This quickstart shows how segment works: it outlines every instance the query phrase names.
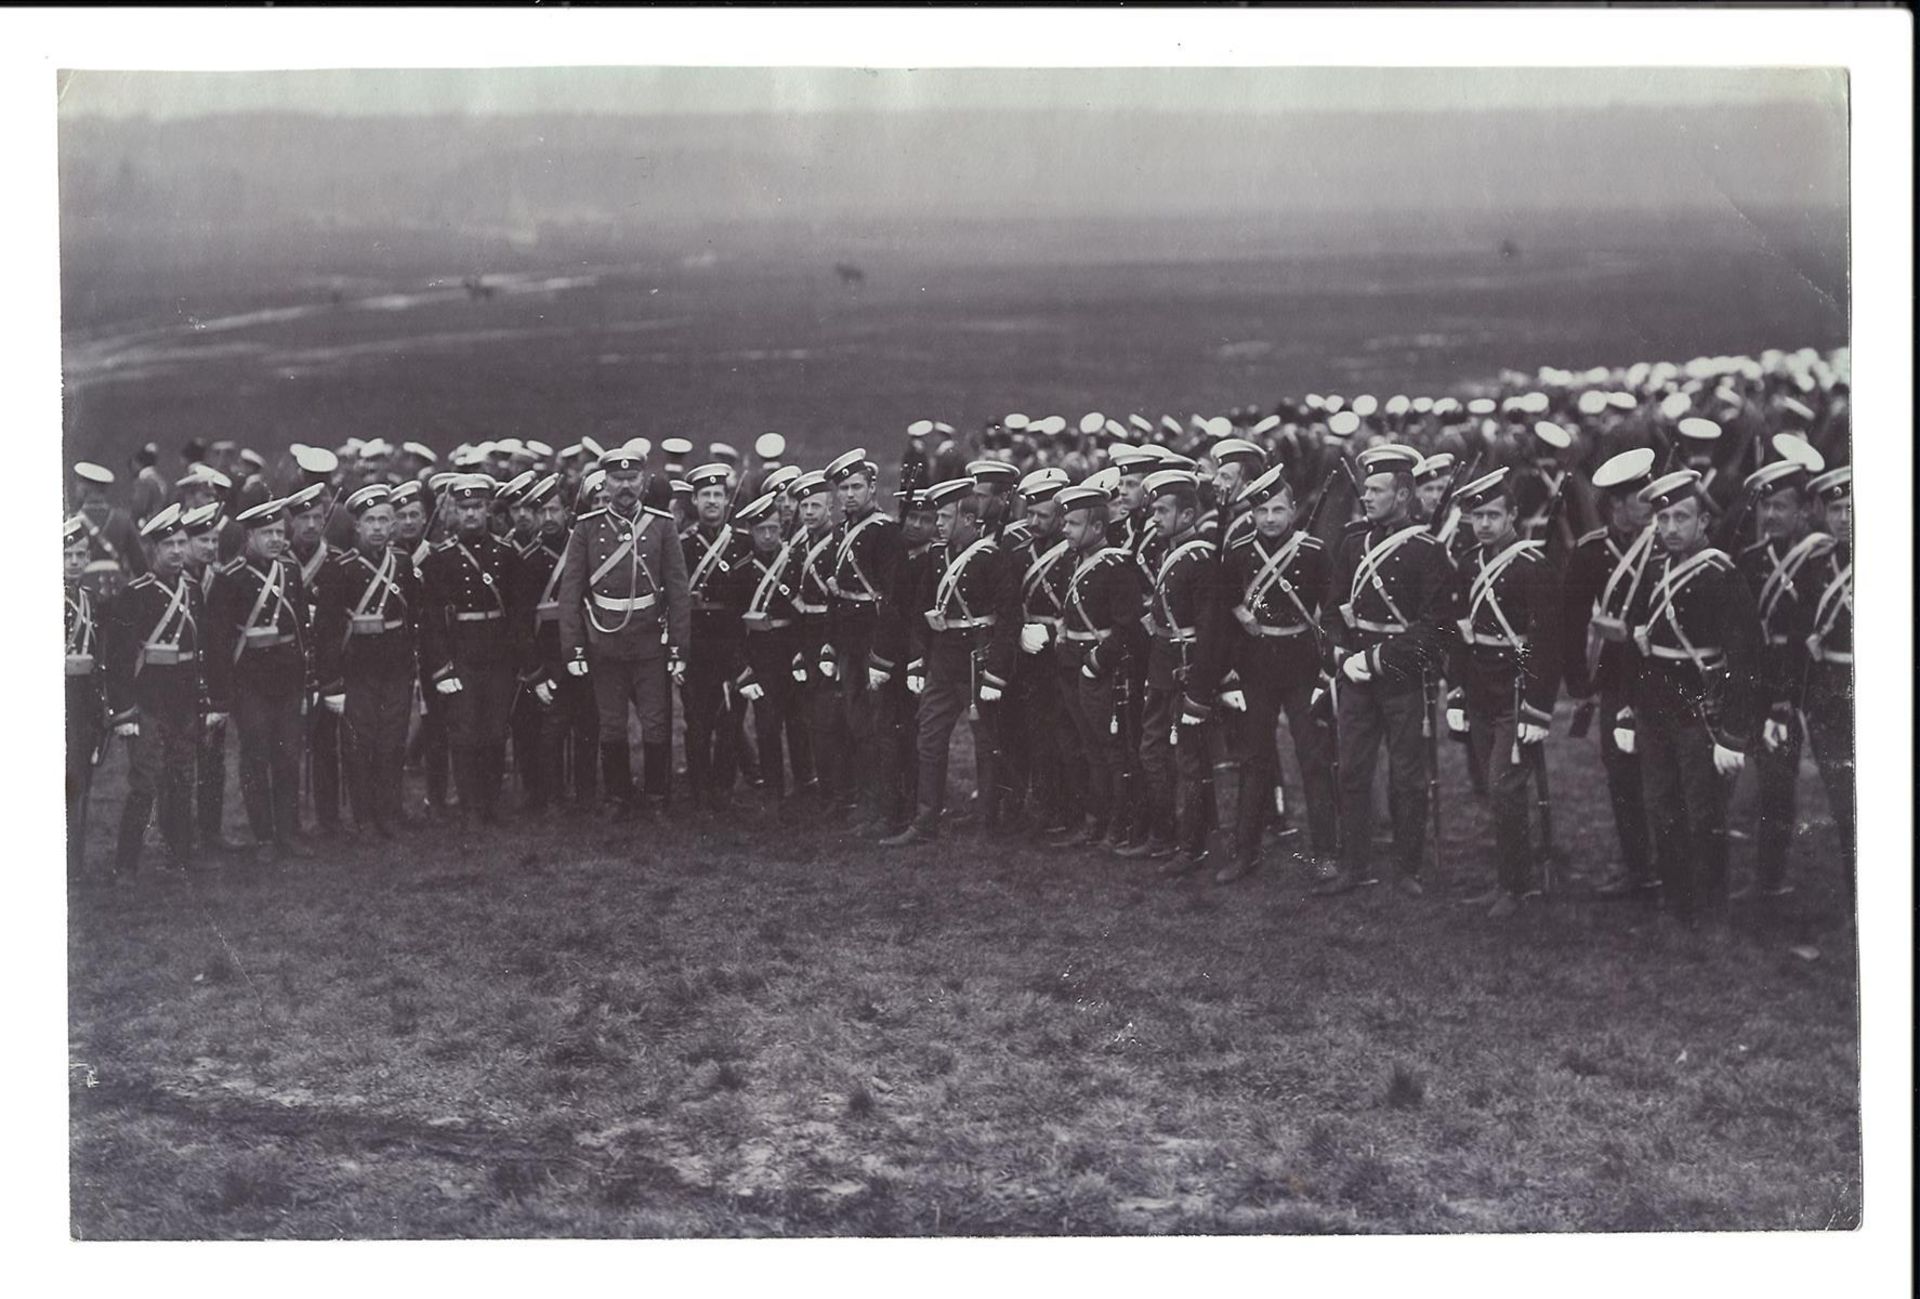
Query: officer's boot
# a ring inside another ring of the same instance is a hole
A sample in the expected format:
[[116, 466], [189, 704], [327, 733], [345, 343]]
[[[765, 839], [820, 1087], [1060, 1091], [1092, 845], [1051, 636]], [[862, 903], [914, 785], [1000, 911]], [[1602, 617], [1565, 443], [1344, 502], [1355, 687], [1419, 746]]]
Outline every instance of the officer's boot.
[[600, 746], [601, 783], [604, 787], [605, 809], [610, 816], [621, 817], [631, 815], [634, 808], [635, 798], [632, 782], [630, 750], [625, 740], [613, 743], [605, 743]]
[[888, 847], [900, 847], [921, 843], [932, 842], [938, 838], [939, 808], [919, 807], [916, 814], [904, 829], [880, 839], [879, 846]]
[[1232, 883], [1253, 872], [1257, 864], [1262, 830], [1270, 808], [1242, 806], [1250, 792], [1242, 787], [1242, 770], [1238, 761], [1215, 764], [1213, 786], [1215, 793], [1215, 821], [1208, 837], [1208, 859], [1218, 867], [1213, 882], [1220, 884]]
[[642, 747], [645, 802], [653, 811], [663, 810], [668, 804], [672, 771], [670, 742], [645, 741]]

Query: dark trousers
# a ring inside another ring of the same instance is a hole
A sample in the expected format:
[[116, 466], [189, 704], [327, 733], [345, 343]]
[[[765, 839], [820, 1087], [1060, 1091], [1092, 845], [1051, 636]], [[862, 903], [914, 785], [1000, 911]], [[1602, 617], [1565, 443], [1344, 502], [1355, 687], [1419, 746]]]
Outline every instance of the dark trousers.
[[128, 791], [119, 826], [115, 869], [129, 875], [137, 870], [146, 827], [158, 804], [158, 821], [170, 854], [177, 863], [190, 864], [193, 859], [193, 794], [197, 735], [204, 722], [196, 708], [143, 708], [139, 718], [140, 734], [130, 741]]
[[514, 674], [507, 664], [475, 665], [456, 663], [456, 671], [463, 688], [452, 696], [442, 696], [447, 706], [448, 734], [454, 776], [463, 806], [485, 823], [497, 820], [509, 718], [515, 684]]
[[1788, 851], [1797, 828], [1797, 787], [1803, 744], [1799, 719], [1789, 722], [1787, 741], [1776, 751], [1767, 750], [1763, 743], [1754, 747], [1750, 760], [1754, 768], [1758, 800], [1755, 853], [1756, 882], [1761, 889], [1777, 888], [1784, 880]]
[[876, 816], [887, 816], [887, 783], [883, 777], [881, 739], [886, 734], [889, 699], [885, 693], [869, 688], [868, 664], [872, 643], [871, 626], [853, 626], [835, 643], [838, 671], [836, 690], [840, 720], [836, 728], [850, 746], [844, 760], [848, 786], [841, 792], [843, 805], [862, 804]]
[[1120, 740], [1114, 725], [1116, 718], [1112, 673], [1089, 681], [1080, 670], [1084, 654], [1063, 656], [1056, 669], [1056, 687], [1071, 730], [1071, 747], [1062, 764], [1078, 776], [1077, 801], [1094, 832], [1103, 832], [1120, 817]]
[[67, 679], [65, 694], [65, 788], [68, 842], [68, 864], [70, 873], [78, 871], [84, 862], [87, 812], [93, 771], [92, 754], [99, 743], [102, 719], [99, 693], [91, 676]]
[[763, 690], [762, 697], [751, 705], [761, 778], [779, 794], [788, 790], [784, 773], [791, 771], [793, 788], [813, 780], [813, 758], [808, 721], [806, 687], [792, 679], [792, 660], [800, 645], [794, 628], [776, 628], [747, 634], [746, 653], [755, 678]]
[[340, 718], [328, 710], [320, 707], [308, 715], [306, 722], [311, 769], [312, 799], [316, 818], [323, 828], [339, 825], [342, 805]]
[[718, 796], [729, 792], [734, 784], [736, 719], [730, 672], [740, 648], [729, 638], [695, 636], [690, 650], [683, 691], [684, 739], [689, 779], [697, 796]]
[[1147, 653], [1144, 633], [1137, 628], [1117, 628], [1114, 635], [1121, 640], [1125, 651], [1115, 672], [1116, 714], [1118, 721], [1118, 766], [1115, 776], [1120, 819], [1111, 836], [1117, 840], [1138, 841], [1149, 834], [1150, 802], [1144, 766]]
[[1037, 824], [1056, 828], [1074, 822], [1081, 810], [1075, 794], [1077, 767], [1068, 760], [1068, 743], [1074, 735], [1060, 687], [1056, 651], [1050, 646], [1035, 655], [1020, 654], [1008, 695], [1013, 705], [1003, 720], [1005, 800], [1007, 808], [1029, 807]]
[[633, 659], [589, 655], [589, 677], [598, 715], [598, 733], [603, 744], [625, 743], [628, 735], [629, 707], [637, 714], [641, 726], [643, 745], [671, 742], [670, 686], [665, 652], [643, 658]]
[[531, 808], [545, 807], [553, 798], [553, 785], [558, 774], [547, 759], [545, 738], [547, 713], [550, 706], [541, 704], [530, 685], [522, 684], [517, 688], [509, 721], [509, 732], [515, 776], [525, 805]]
[[951, 737], [961, 716], [976, 707], [978, 715], [969, 721], [974, 740], [977, 788], [985, 827], [991, 829], [999, 824], [999, 773], [1002, 703], [978, 704], [972, 661], [973, 642], [969, 633], [936, 632], [927, 653], [927, 682], [918, 703], [918, 757], [917, 798], [920, 817], [924, 820], [936, 819], [944, 808]]
[[1402, 874], [1418, 877], [1424, 855], [1427, 811], [1427, 759], [1423, 723], [1427, 707], [1425, 693], [1419, 684], [1354, 683], [1342, 677], [1338, 682], [1339, 698], [1337, 716], [1339, 764], [1340, 856], [1343, 869], [1360, 878], [1372, 878], [1373, 784], [1380, 749], [1384, 744], [1388, 760], [1389, 810], [1398, 869]]
[[268, 690], [242, 680], [236, 687], [232, 714], [238, 731], [240, 787], [252, 836], [259, 843], [286, 843], [299, 829], [299, 757], [303, 739], [302, 688]]
[[598, 787], [598, 713], [590, 678], [577, 678], [562, 672], [556, 675], [554, 703], [542, 712], [540, 761], [551, 799], [559, 802], [570, 794], [577, 807], [591, 807], [596, 800]]
[[1495, 834], [1498, 887], [1517, 896], [1528, 891], [1533, 878], [1529, 793], [1533, 780], [1533, 763], [1544, 758], [1535, 746], [1519, 746], [1520, 762], [1514, 762], [1517, 719], [1515, 714], [1513, 677], [1510, 672], [1499, 672], [1473, 663], [1467, 669], [1463, 683], [1469, 728], [1469, 746], [1487, 773]]
[[1810, 669], [1805, 707], [1808, 737], [1839, 832], [1851, 879], [1856, 863], [1855, 820], [1855, 729], [1851, 665], [1816, 663]]
[[1636, 708], [1636, 745], [1640, 755], [1650, 827], [1666, 899], [1680, 918], [1689, 919], [1724, 900], [1727, 868], [1726, 810], [1729, 784], [1715, 769], [1712, 758], [1713, 742], [1703, 722], [1677, 697]]
[[396, 827], [402, 822], [402, 771], [408, 715], [412, 700], [413, 678], [409, 673], [370, 673], [359, 675], [348, 672], [345, 681], [346, 700], [341, 723], [346, 752], [350, 802], [357, 826]]
[[197, 829], [203, 843], [219, 839], [223, 833], [227, 768], [227, 727], [225, 723], [210, 731], [203, 730], [197, 743], [196, 776]]
[[846, 730], [846, 715], [841, 703], [837, 681], [820, 677], [817, 665], [812, 665], [807, 683], [795, 683], [803, 698], [811, 737], [810, 742], [822, 800], [829, 807], [842, 806], [854, 798], [849, 735]]
[[447, 802], [449, 761], [445, 699], [430, 687], [420, 687], [416, 681], [415, 692], [419, 714], [419, 726], [412, 738], [409, 757], [418, 760], [424, 776], [427, 803], [433, 808], [444, 808]]
[[1238, 861], [1251, 862], [1257, 857], [1272, 797], [1279, 779], [1276, 731], [1279, 718], [1284, 712], [1292, 739], [1306, 805], [1309, 843], [1315, 855], [1332, 856], [1338, 836], [1331, 749], [1324, 729], [1309, 716], [1314, 680], [1296, 684], [1250, 679], [1243, 682], [1248, 705], [1247, 713], [1227, 715], [1225, 723], [1238, 766], [1238, 790], [1234, 846]]
[[1159, 843], [1170, 843], [1176, 836], [1178, 773], [1172, 736], [1179, 710], [1177, 689], [1148, 686], [1140, 724], [1142, 728], [1138, 759], [1139, 779], [1134, 796], [1136, 824], [1133, 838], [1149, 837]]
[[1628, 754], [1619, 749], [1613, 737], [1614, 719], [1630, 702], [1623, 693], [1602, 693], [1599, 706], [1601, 759], [1621, 851], [1621, 863], [1624, 873], [1634, 881], [1650, 878], [1650, 835], [1648, 826], [1642, 763], [1637, 744], [1635, 754]]

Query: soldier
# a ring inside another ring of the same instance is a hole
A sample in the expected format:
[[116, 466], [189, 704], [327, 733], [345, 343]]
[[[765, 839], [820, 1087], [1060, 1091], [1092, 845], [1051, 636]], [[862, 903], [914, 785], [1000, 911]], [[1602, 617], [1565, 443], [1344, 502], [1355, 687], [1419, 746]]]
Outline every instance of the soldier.
[[1457, 503], [1448, 507], [1444, 518], [1439, 517], [1456, 462], [1455, 456], [1447, 451], [1421, 457], [1413, 471], [1417, 499], [1413, 517], [1433, 528], [1438, 538], [1450, 546], [1458, 530], [1460, 519]]
[[1275, 734], [1280, 714], [1285, 713], [1306, 798], [1311, 864], [1331, 868], [1337, 826], [1331, 756], [1323, 727], [1310, 715], [1322, 659], [1321, 605], [1327, 585], [1328, 559], [1319, 539], [1296, 527], [1293, 490], [1278, 465], [1252, 479], [1235, 501], [1253, 525], [1223, 556], [1220, 603], [1228, 605], [1231, 618], [1216, 618], [1200, 642], [1194, 697], [1204, 700], [1221, 694], [1228, 680], [1237, 681], [1247, 707], [1222, 718], [1228, 773], [1215, 772], [1216, 795], [1221, 805], [1221, 848], [1215, 882], [1231, 883], [1251, 873], [1258, 865], [1262, 826], [1278, 776]]
[[128, 792], [119, 827], [114, 870], [123, 877], [137, 873], [146, 825], [158, 802], [160, 827], [174, 867], [194, 870], [192, 791], [197, 731], [204, 725], [224, 723], [224, 712], [208, 711], [202, 633], [204, 610], [198, 588], [185, 574], [188, 545], [177, 504], [164, 507], [144, 524], [139, 538], [151, 548], [152, 570], [135, 579], [108, 609], [102, 639], [104, 685], [113, 733], [131, 741]]
[[1607, 899], [1649, 895], [1660, 887], [1652, 869], [1640, 758], [1616, 744], [1616, 733], [1633, 733], [1632, 679], [1634, 660], [1625, 614], [1648, 579], [1656, 549], [1650, 506], [1638, 493], [1651, 482], [1655, 451], [1638, 447], [1615, 455], [1596, 469], [1592, 477], [1607, 524], [1581, 537], [1570, 557], [1563, 585], [1562, 654], [1567, 694], [1578, 704], [1573, 730], [1580, 734], [1598, 709], [1601, 758], [1621, 854], [1619, 869], [1596, 888], [1596, 896]]
[[239, 735], [241, 792], [256, 850], [283, 858], [312, 856], [299, 841], [299, 784], [302, 718], [309, 699], [311, 672], [308, 648], [311, 604], [299, 569], [281, 559], [286, 549], [286, 503], [276, 500], [247, 511], [238, 521], [248, 534], [243, 552], [220, 569], [207, 602], [207, 674], [210, 698], [217, 706], [230, 699]]
[[712, 811], [725, 808], [736, 776], [736, 725], [733, 684], [744, 664], [744, 625], [741, 620], [752, 592], [742, 586], [750, 540], [729, 521], [730, 471], [726, 463], [712, 462], [692, 470], [687, 480], [694, 489], [695, 523], [680, 534], [692, 614], [686, 680], [683, 690], [684, 740], [690, 779], [695, 798]]
[[1382, 745], [1388, 756], [1388, 807], [1398, 868], [1397, 888], [1416, 897], [1425, 891], [1419, 880], [1425, 846], [1430, 756], [1423, 751], [1432, 721], [1431, 687], [1444, 642], [1440, 626], [1451, 569], [1431, 527], [1411, 521], [1412, 470], [1420, 457], [1406, 447], [1390, 444], [1369, 449], [1359, 456], [1360, 500], [1365, 517], [1347, 528], [1335, 557], [1328, 602], [1337, 602], [1341, 616], [1330, 629], [1335, 648], [1341, 868], [1315, 888], [1327, 896], [1378, 882], [1371, 860], [1373, 841], [1373, 778]]
[[1701, 484], [1699, 498], [1705, 505], [1710, 515], [1716, 517], [1725, 513], [1726, 502], [1732, 491], [1732, 476], [1722, 474], [1715, 458], [1724, 432], [1721, 425], [1710, 418], [1693, 416], [1680, 419], [1676, 426], [1681, 467], [1691, 469], [1699, 475]]
[[90, 553], [86, 522], [77, 515], [68, 519], [63, 528], [65, 655], [66, 804], [68, 833], [68, 867], [70, 879], [78, 874], [84, 860], [87, 812], [93, 768], [102, 743], [104, 714], [99, 666], [100, 632], [94, 602], [83, 581]]
[[75, 515], [81, 519], [89, 541], [89, 561], [86, 578], [102, 606], [134, 578], [146, 572], [147, 564], [141, 541], [143, 535], [128, 516], [111, 505], [107, 494], [115, 479], [111, 471], [91, 462], [78, 462], [73, 469], [76, 496]]
[[357, 826], [390, 841], [408, 824], [402, 805], [403, 766], [407, 729], [418, 668], [415, 648], [423, 602], [419, 577], [409, 556], [391, 543], [394, 518], [391, 489], [380, 483], [358, 488], [343, 504], [356, 525], [356, 546], [335, 556], [321, 570], [316, 594], [315, 651], [318, 692], [323, 708], [341, 720], [351, 804]]
[[230, 509], [233, 485], [228, 475], [207, 465], [196, 465], [189, 473], [176, 482], [177, 497], [184, 515], [193, 514], [210, 505], [219, 507], [220, 511], [216, 524], [216, 553], [218, 562], [223, 565], [239, 555], [246, 542], [246, 529], [231, 516]]
[[[782, 527], [774, 492], [768, 492], [737, 511], [735, 522], [747, 528], [751, 549], [741, 573], [750, 593], [741, 619], [744, 630], [743, 664], [735, 681], [740, 697], [751, 705], [763, 780], [782, 800], [813, 783], [813, 758], [801, 684], [793, 678], [793, 664], [806, 661], [801, 646], [797, 597], [800, 557], [794, 545], [781, 542]], [[789, 768], [794, 778], [790, 786], [784, 777]]]
[[1803, 588], [1816, 560], [1834, 548], [1833, 538], [1807, 527], [1805, 501], [1808, 478], [1807, 465], [1787, 457], [1763, 466], [1745, 479], [1745, 489], [1753, 503], [1762, 538], [1740, 550], [1735, 562], [1753, 597], [1760, 622], [1759, 678], [1767, 715], [1762, 727], [1762, 743], [1752, 754], [1758, 785], [1758, 825], [1756, 837], [1756, 877], [1750, 888], [1735, 895], [1774, 900], [1793, 891], [1785, 878], [1786, 855], [1796, 830], [1797, 783], [1802, 751], [1802, 732], [1796, 704], [1806, 651], [1804, 643], [1794, 645], [1793, 629], [1806, 621], [1801, 606], [1812, 596]]
[[[333, 453], [307, 447], [301, 464], [310, 481], [284, 499], [288, 556], [299, 572], [301, 587], [310, 601], [317, 588], [321, 571], [342, 548], [329, 540], [334, 514], [329, 487], [318, 466], [334, 463]], [[340, 718], [326, 709], [313, 709], [306, 715], [306, 726], [310, 780], [309, 792], [314, 812], [316, 833], [327, 838], [340, 832], [343, 789], [340, 764]], [[314, 611], [310, 607], [307, 614], [311, 627]]]
[[1254, 530], [1250, 507], [1242, 506], [1241, 493], [1251, 479], [1264, 473], [1267, 467], [1265, 453], [1258, 444], [1242, 438], [1226, 437], [1217, 442], [1208, 454], [1216, 466], [1212, 482], [1220, 525], [1217, 542], [1223, 550], [1237, 541], [1251, 535]]
[[597, 794], [598, 735], [597, 714], [590, 681], [566, 673], [560, 634], [560, 582], [569, 529], [559, 474], [550, 474], [530, 486], [516, 504], [516, 510], [530, 510], [535, 515], [534, 538], [520, 550], [522, 585], [531, 595], [531, 654], [522, 676], [512, 724], [515, 760], [526, 795], [525, 809], [533, 814], [564, 803], [571, 788], [574, 807], [591, 809]]
[[168, 487], [157, 467], [158, 451], [156, 443], [148, 442], [135, 452], [129, 461], [135, 472], [131, 515], [136, 526], [143, 523], [168, 501]]
[[1001, 812], [1003, 825], [1016, 829], [1026, 796], [1031, 793], [1034, 832], [1043, 836], [1055, 836], [1080, 823], [1084, 790], [1079, 788], [1084, 765], [1075, 752], [1076, 740], [1060, 689], [1055, 647], [1071, 565], [1056, 496], [1068, 483], [1066, 471], [1054, 466], [1033, 471], [1020, 481], [1018, 494], [1027, 509], [1023, 528], [1000, 538], [1020, 570], [1022, 618], [1011, 679], [1011, 707], [1004, 710], [1000, 737], [1004, 752]]
[[847, 737], [841, 734], [836, 683], [822, 668], [831, 652], [831, 593], [827, 587], [838, 537], [831, 519], [831, 488], [823, 471], [801, 474], [786, 492], [795, 501], [797, 529], [787, 544], [795, 552], [790, 571], [797, 573], [794, 602], [799, 621], [799, 652], [790, 674], [802, 694], [822, 811], [835, 809], [854, 797]]
[[901, 665], [876, 651], [875, 635], [888, 611], [883, 607], [887, 594], [894, 590], [901, 545], [897, 521], [875, 508], [877, 468], [860, 448], [832, 460], [824, 472], [840, 498], [841, 516], [828, 582], [831, 601], [829, 653], [818, 664], [822, 673], [837, 683], [840, 719], [836, 728], [849, 739], [853, 797], [841, 806], [850, 812], [863, 800], [868, 807], [862, 830], [882, 829], [894, 816], [887, 804], [887, 786], [879, 767], [882, 737], [888, 732], [887, 700], [881, 689]]
[[1189, 680], [1201, 631], [1217, 614], [1217, 547], [1199, 534], [1199, 481], [1185, 469], [1162, 469], [1147, 477], [1143, 486], [1158, 533], [1166, 538], [1166, 550], [1154, 570], [1144, 622], [1149, 638], [1141, 758], [1149, 834], [1119, 850], [1119, 856], [1168, 862], [1162, 874], [1171, 878], [1198, 870], [1205, 862], [1209, 816], [1205, 798], [1214, 723], [1210, 718], [1214, 699], [1193, 697], [1205, 683]]
[[578, 516], [567, 544], [560, 588], [561, 644], [568, 674], [591, 681], [598, 712], [602, 781], [607, 807], [614, 816], [631, 817], [636, 810], [628, 735], [629, 705], [637, 711], [642, 731], [643, 778], [646, 800], [657, 807], [666, 804], [671, 774], [671, 724], [670, 683], [685, 684], [683, 650], [691, 636], [686, 567], [669, 512], [641, 504], [643, 458], [621, 447], [601, 458], [609, 504]]
[[1561, 465], [1561, 454], [1572, 445], [1571, 433], [1553, 421], [1541, 420], [1534, 423], [1531, 443], [1532, 465], [1528, 470], [1514, 472], [1507, 488], [1507, 498], [1519, 515], [1518, 535], [1523, 540], [1544, 540], [1550, 525], [1560, 531], [1562, 542], [1569, 546], [1575, 541], [1564, 511], [1556, 509], [1563, 496], [1569, 470]]
[[[1107, 842], [1115, 827], [1126, 823], [1121, 776], [1121, 720], [1116, 689], [1126, 669], [1122, 631], [1139, 625], [1141, 594], [1137, 568], [1126, 549], [1107, 544], [1109, 496], [1097, 487], [1085, 485], [1061, 489], [1055, 498], [1068, 551], [1059, 563], [1068, 570], [1056, 645], [1057, 690], [1074, 737], [1071, 760], [1084, 781], [1077, 804], [1084, 809], [1084, 823], [1068, 827], [1052, 841], [1055, 846], [1094, 847]], [[1124, 846], [1124, 836], [1111, 846]]]
[[[224, 835], [227, 729], [225, 724], [203, 728], [198, 732], [196, 774], [197, 827], [202, 848], [221, 853], [236, 851], [241, 847]], [[186, 574], [199, 588], [203, 607], [211, 608], [212, 592], [222, 564], [220, 557], [222, 507], [212, 501], [183, 511], [180, 523], [190, 542]]]
[[1805, 582], [1800, 623], [1792, 629], [1806, 650], [1799, 706], [1806, 721], [1808, 737], [1843, 845], [1850, 898], [1856, 871], [1852, 620], [1853, 580], [1851, 557], [1851, 466], [1842, 466], [1816, 476], [1807, 487], [1823, 503], [1825, 528], [1836, 544], [1815, 560]]
[[[892, 617], [888, 619], [888, 648], [882, 654], [904, 663], [909, 657], [909, 643], [924, 613], [914, 608], [918, 594], [930, 580], [927, 576], [935, 557], [936, 512], [923, 490], [912, 488], [898, 492], [902, 555], [896, 574]], [[888, 828], [894, 833], [905, 827], [917, 810], [918, 744], [918, 701], [908, 693], [903, 673], [896, 683], [886, 684], [883, 689], [899, 691], [894, 701], [897, 725], [893, 728], [892, 758], [888, 765], [895, 782], [892, 791], [898, 822]]]
[[1017, 645], [1020, 608], [1018, 562], [984, 526], [994, 507], [980, 499], [971, 477], [938, 483], [926, 493], [935, 510], [940, 544], [913, 607], [923, 610], [924, 629], [912, 632], [906, 675], [908, 692], [919, 697], [917, 812], [906, 829], [881, 839], [882, 846], [895, 847], [937, 839], [943, 808], [951, 736], [963, 711], [973, 729], [978, 793], [982, 803], [983, 827], [990, 833], [998, 828], [1000, 778], [995, 768], [1000, 750], [1000, 710]]
[[1697, 929], [1704, 911], [1716, 918], [1725, 899], [1727, 778], [1738, 773], [1755, 738], [1759, 626], [1752, 598], [1729, 556], [1706, 545], [1710, 525], [1697, 471], [1682, 469], [1655, 480], [1639, 493], [1654, 512], [1656, 536], [1663, 553], [1629, 609], [1628, 622], [1640, 658], [1634, 678], [1634, 728], [1615, 742], [1641, 755], [1647, 805], [1666, 898], [1683, 924]]
[[1469, 901], [1497, 919], [1512, 915], [1532, 887], [1533, 868], [1528, 795], [1544, 753], [1560, 679], [1561, 601], [1558, 578], [1546, 556], [1546, 541], [1518, 536], [1519, 511], [1510, 495], [1510, 470], [1500, 468], [1460, 488], [1456, 498], [1475, 540], [1454, 579], [1450, 607], [1460, 636], [1451, 649], [1448, 679], [1459, 684], [1449, 704], [1449, 726], [1466, 731], [1475, 763], [1489, 771], [1499, 876], [1494, 887]]
[[449, 747], [454, 778], [462, 804], [486, 824], [498, 823], [498, 792], [504, 772], [504, 750], [517, 670], [527, 662], [531, 613], [517, 554], [491, 534], [489, 524], [494, 483], [484, 475], [467, 475], [449, 487], [456, 528], [452, 542], [431, 552], [423, 568], [419, 647], [422, 677], [446, 700]]

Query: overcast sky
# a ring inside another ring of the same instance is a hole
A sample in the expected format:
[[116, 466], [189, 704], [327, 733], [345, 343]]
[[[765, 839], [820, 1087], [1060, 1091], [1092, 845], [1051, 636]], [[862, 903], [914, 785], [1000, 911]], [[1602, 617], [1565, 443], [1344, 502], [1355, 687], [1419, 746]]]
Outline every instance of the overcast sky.
[[357, 115], [473, 113], [683, 114], [740, 112], [903, 111], [1008, 108], [1290, 113], [1368, 109], [1603, 108], [1607, 106], [1844, 102], [1844, 73], [1817, 69], [1479, 69], [1333, 68], [985, 69], [863, 70], [790, 68], [592, 68], [187, 72], [78, 71], [61, 73], [61, 113], [73, 116], [188, 118], [214, 113], [268, 110]]

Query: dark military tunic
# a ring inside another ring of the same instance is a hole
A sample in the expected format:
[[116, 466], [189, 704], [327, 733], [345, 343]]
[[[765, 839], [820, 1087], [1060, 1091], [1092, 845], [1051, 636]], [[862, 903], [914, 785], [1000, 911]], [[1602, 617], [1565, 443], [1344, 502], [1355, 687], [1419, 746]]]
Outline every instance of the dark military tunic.
[[345, 695], [341, 724], [347, 784], [357, 823], [392, 830], [402, 822], [401, 799], [404, 755], [414, 681], [418, 671], [416, 648], [423, 602], [420, 579], [409, 556], [391, 545], [372, 555], [357, 548], [336, 554], [320, 571], [315, 596], [314, 652], [320, 696]]
[[131, 746], [128, 795], [119, 827], [116, 868], [125, 874], [136, 870], [147, 820], [158, 802], [160, 827], [173, 859], [183, 864], [192, 862], [192, 791], [196, 768], [196, 741], [206, 707], [204, 609], [199, 588], [184, 572], [170, 585], [149, 573], [134, 580], [107, 608], [102, 637], [100, 670], [111, 723], [137, 722], [140, 729]]

